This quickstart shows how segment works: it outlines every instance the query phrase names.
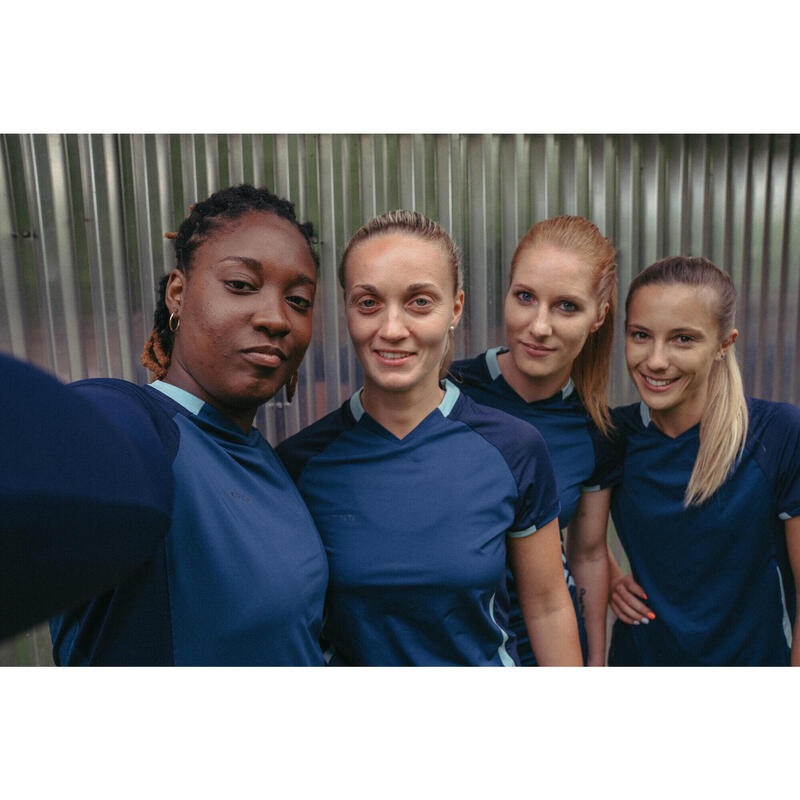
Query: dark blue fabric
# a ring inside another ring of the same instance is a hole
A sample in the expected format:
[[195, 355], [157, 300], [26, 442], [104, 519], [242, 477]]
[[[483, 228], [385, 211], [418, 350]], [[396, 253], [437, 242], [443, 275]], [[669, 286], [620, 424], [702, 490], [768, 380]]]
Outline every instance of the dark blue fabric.
[[332, 646], [332, 664], [385, 665], [511, 665], [517, 661], [513, 637], [507, 626], [507, 597], [505, 587], [506, 533], [542, 526], [557, 516], [559, 510], [552, 471], [543, 441], [532, 427], [498, 411], [479, 406], [450, 386], [458, 398], [447, 416], [437, 408], [401, 441], [364, 412], [356, 422], [349, 402], [277, 448], [295, 479], [317, 523], [327, 551], [331, 573], [324, 634]]
[[111, 416], [144, 441], [170, 471], [175, 489], [169, 532], [151, 560], [128, 579], [84, 606], [51, 621], [56, 664], [322, 665], [319, 639], [327, 571], [323, 547], [307, 509], [277, 456], [254, 428], [246, 434], [208, 404], [194, 415], [153, 387], [138, 387], [124, 381], [98, 380], [77, 383], [72, 391], [91, 399], [100, 414]]
[[702, 506], [683, 509], [683, 497], [699, 447], [699, 424], [673, 439], [643, 420], [641, 403], [614, 410], [614, 420], [625, 440], [624, 482], [612, 494], [612, 516], [636, 581], [643, 587], [656, 618], [647, 625], [627, 626], [619, 621], [614, 628], [609, 664], [640, 663], [644, 665], [781, 665], [789, 663], [791, 627], [794, 620], [794, 584], [786, 555], [784, 525], [780, 513], [796, 516], [800, 511], [800, 410], [790, 405], [749, 399], [749, 427], [744, 455], [722, 487]]
[[[454, 362], [449, 370], [460, 388], [476, 402], [499, 409], [535, 426], [545, 441], [552, 461], [561, 507], [559, 523], [561, 530], [566, 528], [578, 505], [583, 487], [608, 488], [621, 480], [621, 468], [617, 450], [599, 431], [575, 390], [565, 397], [561, 391], [546, 399], [527, 402], [508, 384], [500, 373], [493, 378], [487, 363], [487, 352], [473, 358]], [[536, 662], [519, 605], [513, 577], [509, 571], [510, 622], [517, 637], [517, 645], [521, 663], [525, 666], [535, 666]], [[576, 612], [584, 661], [588, 658], [585, 626], [579, 610], [574, 579], [564, 556], [565, 575]], [[506, 348], [495, 348], [494, 355], [506, 352]]]
[[0, 637], [6, 637], [69, 607], [82, 603], [140, 570], [160, 545], [168, 528], [172, 497], [172, 479], [168, 464], [152, 454], [147, 439], [132, 436], [113, 420], [100, 415], [92, 404], [39, 369], [0, 354], [0, 590]]

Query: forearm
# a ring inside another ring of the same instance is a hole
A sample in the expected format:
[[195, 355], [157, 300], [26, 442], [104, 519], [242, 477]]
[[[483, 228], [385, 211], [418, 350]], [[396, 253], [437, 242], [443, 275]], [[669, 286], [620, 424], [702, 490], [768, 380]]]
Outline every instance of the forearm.
[[791, 650], [791, 666], [800, 666], [800, 607], [796, 611], [796, 619], [793, 630], [793, 638]]
[[608, 600], [609, 568], [606, 550], [605, 548], [589, 557], [572, 556], [569, 560], [571, 570], [575, 580], [578, 603], [578, 611], [583, 620], [587, 635], [588, 653], [587, 666], [603, 666], [605, 662], [606, 630], [606, 617]]
[[581, 666], [583, 662], [578, 635], [577, 622], [571, 600], [565, 584], [562, 598], [556, 603], [546, 601], [538, 608], [524, 612], [527, 629], [538, 664], [542, 666]]

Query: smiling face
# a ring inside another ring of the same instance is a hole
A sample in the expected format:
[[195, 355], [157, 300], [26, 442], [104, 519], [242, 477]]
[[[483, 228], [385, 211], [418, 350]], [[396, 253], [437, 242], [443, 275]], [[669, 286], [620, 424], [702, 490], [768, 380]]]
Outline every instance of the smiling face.
[[259, 406], [274, 395], [299, 366], [310, 341], [317, 270], [303, 235], [288, 221], [268, 212], [251, 212], [212, 231], [193, 254], [188, 274], [174, 269], [166, 291], [167, 308], [180, 319], [180, 327], [175, 336], [171, 362], [165, 380], [203, 399], [247, 431]]
[[448, 256], [440, 244], [406, 233], [390, 233], [375, 236], [358, 244], [348, 256], [344, 276], [345, 299], [348, 327], [364, 376], [365, 392], [373, 403], [379, 402], [380, 396], [405, 394], [411, 402], [426, 402], [439, 391], [439, 369], [448, 343], [449, 327], [458, 323], [463, 307], [463, 291], [456, 289]]
[[699, 422], [705, 409], [710, 374], [716, 359], [724, 355], [738, 335], [735, 329], [722, 338], [713, 309], [716, 299], [713, 289], [682, 284], [649, 284], [637, 289], [629, 301], [626, 328], [626, 359], [628, 370], [643, 400], [650, 409], [653, 422], [668, 435], [676, 436]]
[[523, 251], [514, 269], [511, 284], [505, 298], [505, 318], [506, 340], [509, 352], [499, 358], [500, 367], [509, 384], [527, 401], [549, 397], [566, 385], [575, 359], [585, 344], [587, 337], [601, 326], [609, 305], [600, 306], [592, 267], [574, 253], [548, 245], [538, 245]]

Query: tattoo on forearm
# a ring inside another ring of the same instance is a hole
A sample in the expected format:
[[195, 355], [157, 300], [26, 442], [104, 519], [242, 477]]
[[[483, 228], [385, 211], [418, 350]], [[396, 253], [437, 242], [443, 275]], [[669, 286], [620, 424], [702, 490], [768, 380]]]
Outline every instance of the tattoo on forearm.
[[585, 610], [585, 599], [586, 589], [580, 587], [578, 597], [578, 608], [581, 619], [585, 624], [586, 617]]

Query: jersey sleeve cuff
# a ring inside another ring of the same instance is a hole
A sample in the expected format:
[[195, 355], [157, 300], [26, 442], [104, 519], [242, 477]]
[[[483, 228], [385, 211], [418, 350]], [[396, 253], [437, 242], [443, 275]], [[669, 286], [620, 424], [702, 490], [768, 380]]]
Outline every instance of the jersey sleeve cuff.
[[778, 516], [782, 520], [786, 521], [800, 515], [800, 509], [795, 509], [791, 512], [780, 512]]
[[558, 517], [558, 513], [557, 510], [554, 514], [538, 525], [532, 525], [522, 530], [517, 531], [509, 530], [506, 535], [510, 538], [519, 539], [529, 536], [542, 527]]

